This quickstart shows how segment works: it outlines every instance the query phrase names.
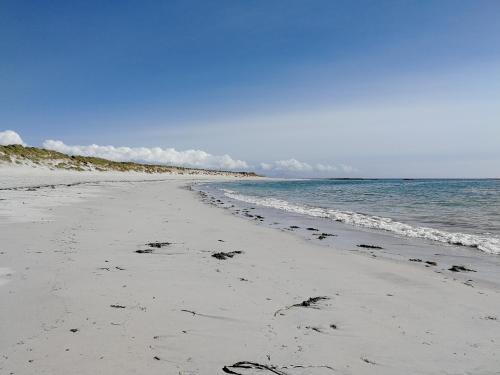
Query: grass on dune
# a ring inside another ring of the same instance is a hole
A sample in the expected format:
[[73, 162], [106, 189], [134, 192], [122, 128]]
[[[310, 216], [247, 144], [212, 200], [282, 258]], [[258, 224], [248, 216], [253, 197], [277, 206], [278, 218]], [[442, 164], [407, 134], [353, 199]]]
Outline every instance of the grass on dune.
[[0, 161], [11, 163], [22, 164], [23, 161], [29, 161], [35, 164], [44, 165], [50, 163], [54, 168], [70, 170], [82, 171], [94, 169], [100, 171], [140, 172], [149, 173], [165, 173], [196, 174], [206, 172], [211, 174], [224, 173], [235, 174], [241, 176], [257, 176], [252, 172], [240, 172], [218, 171], [164, 165], [146, 164], [131, 162], [118, 162], [96, 157], [90, 157], [74, 155], [70, 156], [60, 152], [34, 147], [25, 147], [21, 145], [9, 145], [5, 146], [0, 146]]

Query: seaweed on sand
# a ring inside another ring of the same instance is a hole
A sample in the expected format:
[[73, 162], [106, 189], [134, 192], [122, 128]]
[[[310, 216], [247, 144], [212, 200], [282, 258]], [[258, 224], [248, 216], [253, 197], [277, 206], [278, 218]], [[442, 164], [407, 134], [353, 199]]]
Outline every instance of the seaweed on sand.
[[451, 265], [453, 266], [449, 268], [449, 271], [456, 272], [478, 272], [472, 269], [466, 268], [465, 266], [459, 265]]
[[274, 317], [286, 310], [297, 307], [308, 308], [319, 309], [318, 304], [321, 301], [327, 300], [331, 299], [328, 297], [322, 296], [319, 296], [315, 297], [311, 297], [308, 299], [296, 304], [294, 304], [278, 310], [274, 313]]
[[360, 248], [375, 249], [383, 249], [382, 247], [374, 245], [364, 244], [360, 244], [356, 246]]
[[274, 366], [269, 365], [265, 365], [253, 362], [245, 361], [241, 361], [229, 366], [223, 366], [222, 371], [228, 374], [238, 375], [242, 375], [242, 374], [231, 369], [253, 369], [264, 370], [276, 374], [281, 375], [285, 375], [287, 374], [279, 370]]
[[242, 254], [242, 251], [232, 251], [230, 252], [219, 252], [212, 254], [212, 258], [213, 257], [220, 260], [225, 260], [229, 258], [233, 258], [234, 256], [238, 254]]
[[162, 248], [162, 247], [171, 245], [171, 243], [169, 242], [152, 242], [147, 244], [147, 246], [154, 248]]

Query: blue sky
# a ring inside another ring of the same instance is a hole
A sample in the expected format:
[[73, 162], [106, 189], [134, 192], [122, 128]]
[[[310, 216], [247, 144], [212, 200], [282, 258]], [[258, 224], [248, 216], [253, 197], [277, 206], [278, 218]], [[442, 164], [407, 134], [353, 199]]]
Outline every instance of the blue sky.
[[[183, 1], [3, 1], [0, 5], [0, 130], [12, 129], [21, 135], [25, 143], [41, 146], [46, 139], [61, 141], [67, 146], [90, 144], [202, 151], [217, 157], [227, 154], [254, 169], [264, 169], [274, 175], [410, 177], [500, 177], [500, 1], [268, 1]], [[210, 166], [216, 167], [218, 158], [213, 158]]]

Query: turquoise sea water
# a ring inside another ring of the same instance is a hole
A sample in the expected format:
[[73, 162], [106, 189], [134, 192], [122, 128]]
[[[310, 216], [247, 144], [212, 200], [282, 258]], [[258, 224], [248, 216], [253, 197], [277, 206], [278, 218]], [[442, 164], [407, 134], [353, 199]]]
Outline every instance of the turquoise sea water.
[[219, 191], [224, 197], [237, 203], [239, 201], [301, 215], [326, 218], [349, 225], [391, 232], [397, 235], [473, 247], [490, 254], [500, 254], [500, 180], [451, 180], [447, 179], [417, 180], [388, 179], [376, 180], [349, 180], [314, 179], [308, 180], [252, 181], [229, 182], [212, 184], [211, 188]]

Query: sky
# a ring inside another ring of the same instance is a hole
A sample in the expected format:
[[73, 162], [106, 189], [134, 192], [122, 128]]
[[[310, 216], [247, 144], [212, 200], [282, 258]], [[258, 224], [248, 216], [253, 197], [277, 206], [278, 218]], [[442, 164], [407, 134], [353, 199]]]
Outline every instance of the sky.
[[214, 168], [255, 170], [266, 175], [293, 177], [500, 177], [500, 0], [393, 0], [326, 0], [108, 1], [11, 1], [0, 1], [0, 143], [18, 142], [73, 153], [129, 160]]

